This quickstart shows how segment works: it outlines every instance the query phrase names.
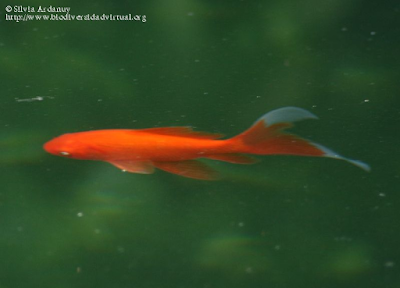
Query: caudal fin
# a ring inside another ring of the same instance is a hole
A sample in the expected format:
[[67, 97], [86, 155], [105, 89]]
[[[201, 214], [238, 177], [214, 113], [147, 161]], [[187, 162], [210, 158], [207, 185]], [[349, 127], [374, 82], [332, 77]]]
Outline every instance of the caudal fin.
[[315, 115], [308, 111], [300, 108], [292, 107], [284, 107], [270, 112], [266, 114], [259, 119], [246, 131], [231, 139], [231, 141], [235, 141], [238, 147], [242, 147], [240, 153], [264, 155], [280, 154], [306, 156], [327, 157], [344, 160], [369, 172], [370, 168], [369, 165], [360, 161], [346, 158], [331, 150], [321, 145], [299, 137], [292, 134], [285, 133], [284, 130], [293, 126], [293, 122], [309, 119], [318, 119]]

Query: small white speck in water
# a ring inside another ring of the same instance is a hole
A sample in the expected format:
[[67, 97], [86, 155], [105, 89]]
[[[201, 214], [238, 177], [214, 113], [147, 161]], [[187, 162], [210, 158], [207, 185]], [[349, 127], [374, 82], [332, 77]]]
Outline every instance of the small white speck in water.
[[393, 261], [389, 261], [385, 262], [384, 266], [388, 268], [391, 268], [395, 266], [395, 262]]
[[254, 272], [253, 268], [251, 267], [247, 267], [245, 270], [245, 272], [249, 274]]

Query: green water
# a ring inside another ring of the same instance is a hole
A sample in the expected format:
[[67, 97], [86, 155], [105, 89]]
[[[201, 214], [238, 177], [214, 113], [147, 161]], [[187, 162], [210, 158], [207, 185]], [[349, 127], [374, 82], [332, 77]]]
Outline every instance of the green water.
[[[400, 260], [399, 131], [400, 101], [399, 95], [400, 7], [397, 1], [224, 1], [65, 1], [61, 4], [45, 0], [26, 3], [33, 8], [55, 6], [70, 7], [69, 15], [146, 15], [146, 21], [88, 21], [84, 20], [46, 21], [5, 21], [5, 14], [22, 15], [26, 13], [4, 12], [8, 3], [3, 3], [0, 30], [1, 127], [0, 142], [0, 288], [17, 287], [150, 287], [230, 288], [241, 287], [400, 287]], [[370, 174], [345, 162], [329, 159], [277, 156], [259, 157], [263, 161], [254, 165], [234, 165], [213, 161], [206, 162], [226, 176], [225, 180], [214, 182], [198, 181], [158, 171], [153, 176], [124, 173], [106, 163], [65, 159], [47, 154], [41, 149], [44, 142], [63, 133], [108, 128], [143, 128], [190, 125], [201, 131], [224, 133], [229, 137], [240, 133], [266, 112], [284, 106], [302, 107], [318, 115], [321, 120], [300, 122], [293, 131], [352, 158], [363, 160], [372, 166]]]

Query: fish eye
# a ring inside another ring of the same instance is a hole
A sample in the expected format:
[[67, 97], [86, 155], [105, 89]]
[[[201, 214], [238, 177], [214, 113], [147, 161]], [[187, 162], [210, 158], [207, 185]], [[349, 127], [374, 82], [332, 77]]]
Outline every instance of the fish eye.
[[63, 151], [59, 152], [60, 154], [60, 155], [64, 156], [68, 156], [71, 154], [68, 152]]

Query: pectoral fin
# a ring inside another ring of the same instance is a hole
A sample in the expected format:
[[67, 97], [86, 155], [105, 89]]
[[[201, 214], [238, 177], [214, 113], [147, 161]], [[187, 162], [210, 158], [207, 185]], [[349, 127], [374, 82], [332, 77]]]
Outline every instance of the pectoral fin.
[[125, 171], [133, 173], [146, 174], [152, 174], [154, 171], [154, 166], [151, 161], [141, 161], [121, 160], [115, 160], [113, 161], [108, 161], [109, 163], [122, 170]]
[[167, 172], [179, 175], [185, 177], [197, 179], [202, 180], [218, 180], [218, 174], [212, 169], [205, 164], [201, 162], [194, 160], [185, 160], [187, 161], [161, 162], [153, 162], [154, 166], [158, 168]]

